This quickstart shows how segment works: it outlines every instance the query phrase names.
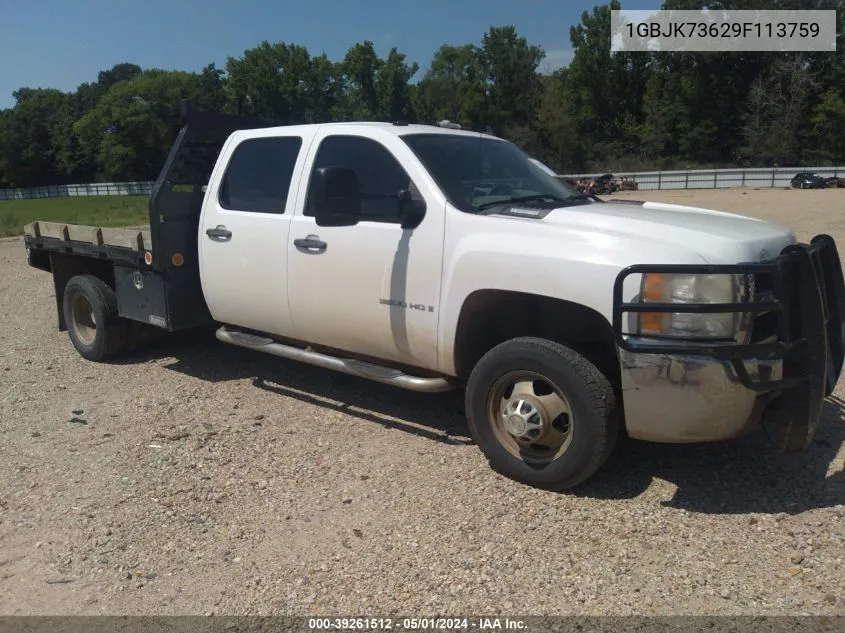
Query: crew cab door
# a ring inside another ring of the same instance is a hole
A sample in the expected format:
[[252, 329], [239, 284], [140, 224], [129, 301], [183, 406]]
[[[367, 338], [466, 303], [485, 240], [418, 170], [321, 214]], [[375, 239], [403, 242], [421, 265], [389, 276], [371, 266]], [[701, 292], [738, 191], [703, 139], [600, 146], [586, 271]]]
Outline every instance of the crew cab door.
[[306, 134], [282, 133], [269, 129], [266, 136], [234, 134], [221, 153], [220, 162], [209, 185], [199, 229], [200, 272], [204, 297], [214, 319], [220, 322], [284, 336], [293, 335], [287, 292], [287, 241], [299, 180], [293, 176], [301, 173], [310, 136]]
[[[330, 348], [421, 367], [437, 367], [437, 330], [445, 213], [445, 205], [411, 151], [396, 135], [371, 128], [369, 133], [322, 127], [313, 141], [295, 217], [291, 223], [288, 254], [289, 260], [288, 292], [297, 338]], [[362, 220], [355, 226], [333, 227], [317, 226], [314, 217], [314, 196], [310, 194], [315, 168], [340, 165], [355, 171], [362, 200]], [[425, 201], [425, 216], [416, 228], [404, 229], [400, 226], [398, 193], [407, 189], [415, 200]]]

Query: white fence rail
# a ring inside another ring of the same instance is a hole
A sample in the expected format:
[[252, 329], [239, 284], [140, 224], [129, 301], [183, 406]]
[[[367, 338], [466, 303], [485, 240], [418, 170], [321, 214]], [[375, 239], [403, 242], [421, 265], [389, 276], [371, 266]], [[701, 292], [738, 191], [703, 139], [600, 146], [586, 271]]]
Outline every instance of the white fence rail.
[[[795, 167], [700, 170], [685, 170], [638, 172], [613, 172], [614, 176], [631, 178], [638, 183], [640, 190], [687, 189], [726, 188], [742, 186], [763, 188], [788, 187], [792, 178], [799, 172], [813, 172], [825, 177], [845, 177], [845, 166], [832, 167]], [[81, 196], [150, 195], [154, 182], [122, 182], [112, 183], [74, 184], [17, 189], [0, 189], [0, 200], [29, 199]], [[565, 175], [568, 179], [590, 178], [607, 172]]]
[[[629, 177], [638, 183], [640, 190], [687, 189], [726, 188], [743, 186], [761, 188], [789, 187], [791, 179], [797, 174], [803, 172], [816, 173], [823, 177], [845, 177], [845, 166], [837, 167], [796, 167], [731, 169], [639, 172], [612, 172], [615, 177]], [[608, 172], [599, 173], [566, 175], [565, 177], [576, 179], [598, 176]]]
[[150, 196], [154, 182], [122, 182], [120, 183], [107, 183], [73, 184], [17, 189], [0, 189], [0, 200], [34, 199], [49, 198], [83, 196], [145, 195]]

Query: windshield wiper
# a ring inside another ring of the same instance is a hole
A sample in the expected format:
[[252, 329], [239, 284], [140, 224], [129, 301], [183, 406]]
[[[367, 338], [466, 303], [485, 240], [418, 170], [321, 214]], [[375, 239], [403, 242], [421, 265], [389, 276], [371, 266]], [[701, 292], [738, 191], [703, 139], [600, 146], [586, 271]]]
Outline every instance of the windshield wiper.
[[495, 206], [535, 201], [547, 200], [555, 202], [564, 202], [573, 199], [582, 199], [571, 196], [563, 198], [553, 194], [536, 194], [538, 195], [520, 196], [514, 197], [504, 200], [486, 202], [476, 206], [473, 208], [478, 211]]

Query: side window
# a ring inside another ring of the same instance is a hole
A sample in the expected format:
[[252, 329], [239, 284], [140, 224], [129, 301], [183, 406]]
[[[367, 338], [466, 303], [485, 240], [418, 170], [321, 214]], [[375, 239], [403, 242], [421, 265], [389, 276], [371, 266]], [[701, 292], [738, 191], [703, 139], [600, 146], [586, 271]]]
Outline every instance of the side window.
[[278, 214], [284, 213], [295, 164], [302, 144], [301, 137], [269, 137], [246, 140], [239, 144], [231, 156], [219, 193], [220, 206], [228, 210], [245, 211]]
[[[363, 220], [400, 223], [398, 212], [398, 195], [401, 190], [410, 190], [412, 198], [420, 199], [420, 193], [395, 157], [381, 144], [365, 137], [345, 136], [330, 136], [323, 140], [318, 150], [312, 170], [329, 166], [341, 166], [353, 169], [356, 173], [361, 196]], [[315, 216], [310, 184], [304, 216]]]

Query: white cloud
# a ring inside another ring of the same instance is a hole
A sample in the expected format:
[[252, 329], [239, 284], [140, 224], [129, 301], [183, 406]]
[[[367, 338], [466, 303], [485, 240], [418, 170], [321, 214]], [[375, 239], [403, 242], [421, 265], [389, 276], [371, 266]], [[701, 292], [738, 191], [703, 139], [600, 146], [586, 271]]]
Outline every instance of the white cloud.
[[539, 65], [538, 71], [541, 73], [551, 73], [563, 67], [568, 66], [574, 56], [574, 51], [571, 49], [563, 49], [561, 50], [554, 50], [546, 51], [546, 55]]

